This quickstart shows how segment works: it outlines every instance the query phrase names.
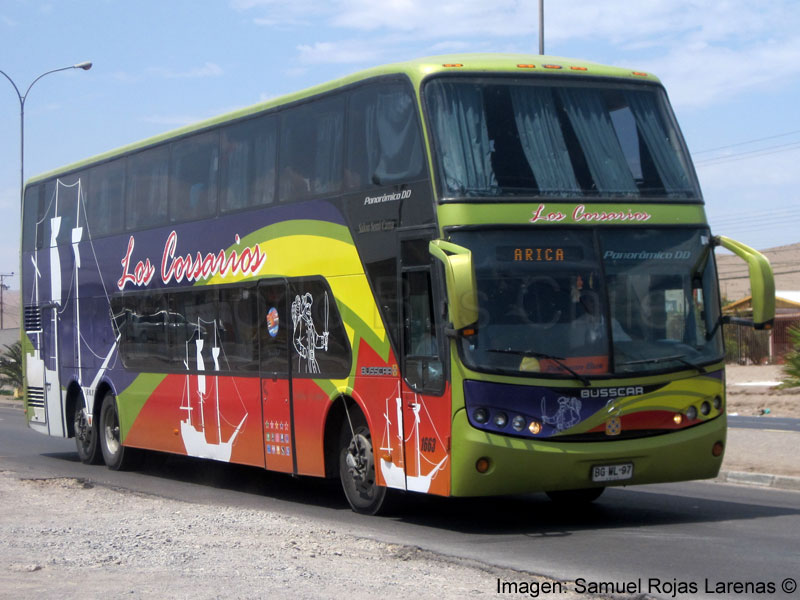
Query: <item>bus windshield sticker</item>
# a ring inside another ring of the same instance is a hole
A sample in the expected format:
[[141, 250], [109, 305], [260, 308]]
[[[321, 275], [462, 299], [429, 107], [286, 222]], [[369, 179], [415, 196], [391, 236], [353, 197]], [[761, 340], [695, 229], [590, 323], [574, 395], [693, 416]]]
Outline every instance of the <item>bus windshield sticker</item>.
[[279, 315], [277, 310], [275, 307], [271, 307], [267, 314], [267, 318], [268, 330], [269, 334], [273, 339], [277, 336], [279, 329]]

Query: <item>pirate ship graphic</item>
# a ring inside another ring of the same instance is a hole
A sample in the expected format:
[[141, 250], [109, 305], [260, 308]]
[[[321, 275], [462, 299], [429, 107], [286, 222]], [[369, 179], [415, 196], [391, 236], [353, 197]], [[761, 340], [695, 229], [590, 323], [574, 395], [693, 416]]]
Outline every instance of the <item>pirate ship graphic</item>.
[[[443, 469], [448, 458], [446, 454], [439, 463], [434, 463], [424, 456], [420, 431], [420, 415], [423, 410], [432, 425], [433, 421], [425, 406], [423, 397], [414, 393], [414, 399], [410, 404], [413, 414], [414, 421], [408, 436], [404, 437], [403, 428], [402, 400], [399, 381], [392, 397], [386, 398], [386, 405], [384, 415], [385, 427], [380, 450], [394, 456], [403, 454], [403, 448], [409, 449], [408, 441], [414, 440], [413, 446], [414, 460], [416, 468], [414, 473], [406, 473], [405, 469], [382, 456], [379, 461], [381, 472], [388, 487], [406, 489], [410, 491], [423, 492], [429, 491], [433, 479]], [[393, 402], [395, 410], [395, 422], [394, 433], [390, 412], [390, 402]], [[435, 432], [439, 447], [446, 447], [439, 436], [438, 432]], [[397, 444], [398, 451], [396, 455], [394, 444]], [[427, 468], [427, 472], [423, 473], [423, 465]]]
[[[221, 349], [218, 339], [218, 326], [216, 320], [206, 322], [198, 318], [194, 328], [193, 338], [185, 343], [185, 359], [184, 364], [187, 370], [181, 406], [181, 410], [186, 411], [186, 418], [180, 421], [180, 434], [187, 454], [191, 456], [229, 462], [235, 442], [248, 417], [247, 411], [227, 439], [223, 441], [223, 415], [220, 409], [220, 375], [205, 375], [206, 367], [203, 352], [206, 340], [202, 337], [209, 325], [213, 332], [214, 336], [211, 354], [214, 365], [213, 372], [218, 374], [220, 370], [219, 360]], [[189, 373], [191, 366], [189, 356], [194, 345], [195, 361], [194, 370], [199, 372], [196, 376]]]

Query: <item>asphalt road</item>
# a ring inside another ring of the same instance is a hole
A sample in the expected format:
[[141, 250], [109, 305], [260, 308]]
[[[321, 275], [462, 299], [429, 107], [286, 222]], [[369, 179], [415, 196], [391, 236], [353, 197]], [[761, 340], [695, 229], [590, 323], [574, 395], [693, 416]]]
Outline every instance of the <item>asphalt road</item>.
[[[49, 438], [26, 429], [20, 410], [0, 408], [0, 469], [11, 469], [23, 477], [73, 477], [89, 479], [98, 485], [208, 504], [236, 505], [295, 516], [318, 522], [333, 521], [350, 529], [354, 535], [415, 546], [445, 554], [554, 577], [574, 586], [577, 580], [639, 584], [642, 592], [665, 598], [800, 598], [800, 592], [785, 595], [780, 587], [788, 577], [800, 582], [800, 493], [703, 482], [659, 485], [609, 490], [594, 504], [576, 511], [558, 507], [541, 495], [480, 499], [445, 499], [417, 496], [407, 497], [396, 517], [364, 517], [350, 512], [336, 483], [269, 473], [255, 469], [154, 454], [148, 456], [140, 472], [120, 473], [79, 463], [72, 440]], [[774, 594], [719, 592], [720, 587], [735, 583], [766, 582], [778, 588]], [[694, 583], [696, 593], [674, 595], [669, 585]], [[649, 589], [650, 579], [660, 581], [659, 589]]]

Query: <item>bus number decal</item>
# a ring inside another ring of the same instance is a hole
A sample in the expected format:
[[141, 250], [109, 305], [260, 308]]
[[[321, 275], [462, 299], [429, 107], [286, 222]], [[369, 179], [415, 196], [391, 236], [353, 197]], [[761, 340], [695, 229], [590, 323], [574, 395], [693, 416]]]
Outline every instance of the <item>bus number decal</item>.
[[426, 453], [434, 453], [436, 445], [436, 438], [432, 437], [423, 437], [421, 440], [421, 450]]

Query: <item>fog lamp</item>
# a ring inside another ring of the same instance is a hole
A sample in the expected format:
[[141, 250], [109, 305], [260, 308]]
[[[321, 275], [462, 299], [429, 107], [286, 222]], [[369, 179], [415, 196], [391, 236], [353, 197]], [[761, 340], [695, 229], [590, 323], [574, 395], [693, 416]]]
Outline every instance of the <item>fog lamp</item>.
[[712, 450], [712, 455], [715, 457], [719, 457], [723, 454], [724, 448], [724, 444], [720, 441], [718, 441], [713, 445]]
[[476, 470], [480, 473], [486, 473], [489, 469], [491, 465], [489, 458], [485, 457], [480, 457], [476, 462]]
[[488, 411], [483, 408], [478, 408], [473, 412], [473, 417], [476, 422], [480, 424], [484, 424], [488, 422], [489, 416]]

